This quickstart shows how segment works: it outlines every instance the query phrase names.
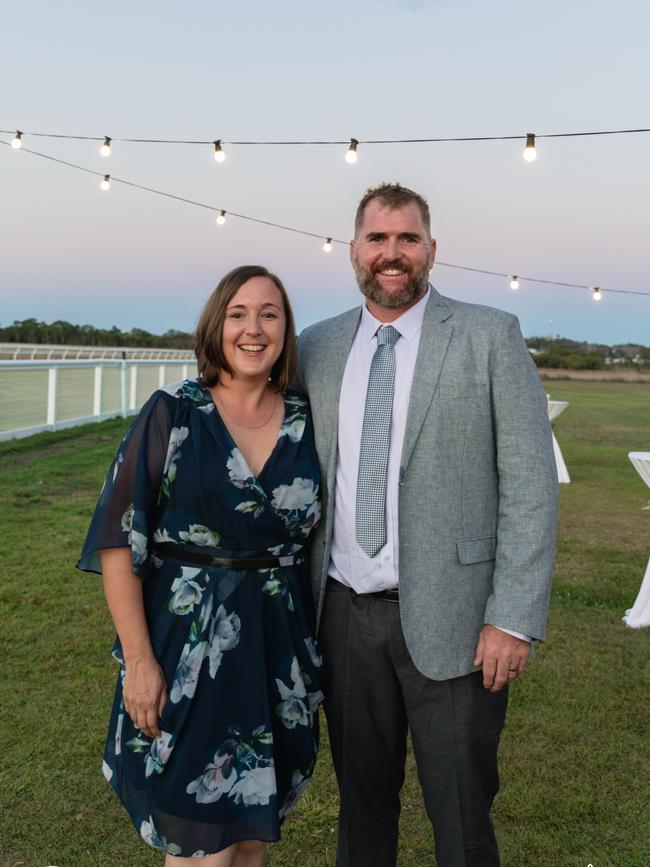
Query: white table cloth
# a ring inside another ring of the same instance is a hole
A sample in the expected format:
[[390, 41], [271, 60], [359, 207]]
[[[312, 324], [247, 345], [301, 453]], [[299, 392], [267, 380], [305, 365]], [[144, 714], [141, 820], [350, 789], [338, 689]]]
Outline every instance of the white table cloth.
[[[570, 479], [564, 459], [554, 433], [552, 436], [555, 459], [558, 475], [558, 481], [561, 483], [570, 483]], [[566, 401], [557, 401], [548, 399], [548, 417], [551, 422], [567, 409], [570, 404]]]
[[[632, 608], [626, 611], [623, 619], [630, 628], [638, 628], [650, 625], [650, 560], [649, 560], [639, 592]], [[630, 452], [628, 456], [634, 466], [645, 483], [650, 487], [650, 452]]]

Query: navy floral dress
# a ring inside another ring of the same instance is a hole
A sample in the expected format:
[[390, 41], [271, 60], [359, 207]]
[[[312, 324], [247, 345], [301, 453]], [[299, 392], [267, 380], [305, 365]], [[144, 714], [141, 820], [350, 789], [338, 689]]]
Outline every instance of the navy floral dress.
[[298, 554], [320, 517], [319, 474], [307, 401], [291, 391], [284, 394], [285, 414], [275, 447], [259, 475], [255, 478], [220, 417], [208, 391], [195, 379], [155, 392], [123, 438], [96, 507], [78, 568], [101, 573], [100, 549], [130, 546], [134, 571], [142, 577], [144, 603], [153, 649], [166, 677], [169, 695], [160, 720], [161, 736], [148, 739], [125, 714], [122, 698], [124, 667], [118, 639], [113, 652], [120, 668], [102, 768], [144, 840], [157, 849], [185, 857], [211, 854], [241, 840], [277, 841], [281, 824], [312, 775], [318, 744], [318, 707], [322, 700], [319, 678], [322, 663], [313, 636], [313, 610], [306, 566], [300, 564], [250, 571], [183, 563], [182, 552], [260, 559]]

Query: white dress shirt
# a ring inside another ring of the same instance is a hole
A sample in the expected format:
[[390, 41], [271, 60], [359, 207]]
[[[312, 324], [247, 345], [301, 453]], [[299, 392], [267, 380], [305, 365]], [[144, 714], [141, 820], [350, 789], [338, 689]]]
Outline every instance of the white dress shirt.
[[[392, 322], [384, 323], [378, 320], [363, 306], [360, 323], [351, 346], [342, 381], [339, 404], [338, 439], [333, 530], [329, 575], [358, 593], [370, 593], [397, 587], [399, 583], [399, 561], [398, 500], [400, 463], [412, 383], [417, 357], [425, 309], [430, 296], [429, 288], [423, 298]], [[390, 444], [387, 472], [386, 522], [387, 542], [373, 557], [369, 557], [357, 543], [355, 533], [357, 480], [366, 394], [372, 358], [377, 347], [377, 332], [384, 324], [391, 324], [401, 335], [394, 347], [396, 367]], [[528, 636], [505, 630], [516, 637], [530, 640]]]
[[336, 493], [330, 568], [329, 574], [358, 593], [367, 593], [397, 587], [399, 562], [398, 537], [398, 499], [400, 462], [410, 395], [425, 308], [430, 295], [429, 289], [423, 298], [390, 324], [401, 334], [394, 347], [396, 367], [390, 444], [387, 473], [387, 499], [386, 503], [387, 543], [372, 559], [358, 545], [355, 534], [357, 481], [366, 394], [371, 364], [377, 345], [376, 334], [383, 323], [376, 319], [364, 305], [359, 326], [353, 341], [344, 372], [340, 394], [338, 428], [338, 452], [336, 474]]

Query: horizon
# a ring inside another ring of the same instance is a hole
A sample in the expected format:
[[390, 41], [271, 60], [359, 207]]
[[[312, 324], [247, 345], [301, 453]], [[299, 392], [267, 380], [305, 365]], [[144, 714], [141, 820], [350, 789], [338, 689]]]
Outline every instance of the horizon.
[[[0, 321], [0, 330], [29, 321], [34, 321], [46, 327], [53, 325], [58, 321], [79, 328], [89, 327], [101, 331], [110, 331], [117, 329], [122, 335], [127, 336], [133, 331], [141, 331], [147, 333], [153, 338], [163, 338], [169, 335], [177, 334], [182, 336], [193, 337], [194, 329], [187, 331], [172, 327], [160, 333], [153, 333], [139, 325], [135, 325], [127, 329], [119, 328], [114, 322], [110, 325], [98, 326], [88, 322], [75, 322], [65, 319], [54, 320], [46, 322], [35, 317], [27, 317], [26, 319], [14, 321], [6, 324]], [[650, 343], [646, 345], [642, 342], [631, 340], [618, 341], [614, 343], [575, 338], [555, 333], [545, 334], [535, 334], [527, 335], [523, 333], [525, 340], [568, 341], [587, 345], [604, 346], [611, 348], [628, 345], [638, 346], [642, 348], [650, 348]], [[0, 339], [0, 343], [14, 343], [18, 345], [54, 345], [68, 346], [87, 345], [63, 342], [59, 344], [30, 344], [29, 342], [4, 340]], [[296, 322], [298, 335], [303, 328], [307, 327], [314, 323], [306, 323], [299, 328]], [[141, 348], [161, 348], [154, 346], [142, 346]], [[103, 344], [96, 344], [100, 349]], [[115, 348], [108, 345], [107, 348]]]

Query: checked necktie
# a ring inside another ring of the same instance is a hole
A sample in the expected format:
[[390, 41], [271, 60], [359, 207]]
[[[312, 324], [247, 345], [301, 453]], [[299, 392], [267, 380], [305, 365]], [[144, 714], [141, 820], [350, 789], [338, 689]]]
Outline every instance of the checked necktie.
[[387, 474], [395, 374], [395, 355], [394, 346], [401, 335], [392, 325], [380, 327], [377, 336], [377, 347], [372, 359], [368, 383], [361, 440], [356, 499], [356, 539], [361, 548], [372, 558], [386, 543], [386, 508]]

